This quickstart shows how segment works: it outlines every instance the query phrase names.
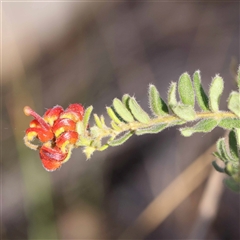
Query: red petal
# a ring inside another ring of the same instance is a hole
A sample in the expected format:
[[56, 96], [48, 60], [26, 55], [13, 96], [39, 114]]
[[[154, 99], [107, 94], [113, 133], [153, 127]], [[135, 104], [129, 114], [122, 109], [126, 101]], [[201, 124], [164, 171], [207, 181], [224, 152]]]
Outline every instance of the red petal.
[[69, 144], [75, 144], [77, 142], [78, 138], [78, 133], [74, 131], [69, 131], [65, 132], [59, 136], [56, 140], [56, 144], [59, 148], [64, 147], [64, 150], [66, 146], [64, 146], [64, 144], [68, 145]]
[[82, 120], [84, 112], [84, 107], [80, 104], [76, 103], [74, 104], [70, 104], [66, 110], [64, 111], [68, 111], [70, 110], [78, 115], [79, 119]]
[[52, 108], [47, 110], [43, 117], [48, 123], [52, 126], [54, 122], [55, 121], [59, 118], [60, 114], [65, 110], [62, 107], [57, 105], [58, 106], [56, 106]]
[[46, 170], [51, 172], [56, 170], [61, 167], [62, 163], [58, 161], [55, 160], [41, 159], [42, 160], [42, 164], [45, 169]]
[[52, 132], [50, 131], [46, 131], [46, 130], [39, 127], [32, 127], [34, 128], [29, 128], [26, 130], [26, 134], [29, 138], [30, 142], [32, 140], [31, 137], [32, 139], [31, 135], [34, 135], [35, 132], [37, 136], [41, 142], [46, 142], [52, 139], [53, 139], [54, 136]]
[[48, 147], [43, 145], [40, 150], [39, 152], [42, 163], [44, 168], [48, 171], [54, 171], [59, 168], [62, 164], [62, 161], [67, 157], [67, 153], [64, 153], [58, 148], [57, 147], [51, 148]]
[[71, 110], [65, 110], [60, 116], [61, 119], [70, 119], [74, 121], [75, 122], [79, 122], [77, 121], [82, 120], [82, 118], [79, 118], [79, 115]]
[[66, 158], [67, 154], [68, 153], [63, 153], [58, 147], [50, 148], [43, 145], [40, 150], [40, 156], [42, 160], [42, 158], [44, 159], [60, 161], [60, 162], [64, 160]]
[[35, 119], [31, 121], [29, 125], [31, 128], [36, 127], [40, 128], [41, 126], [37, 120]]
[[55, 122], [53, 127], [52, 130], [56, 135], [57, 138], [62, 132], [68, 131], [72, 131], [76, 130], [76, 124], [73, 120], [64, 118], [65, 119], [59, 119]]

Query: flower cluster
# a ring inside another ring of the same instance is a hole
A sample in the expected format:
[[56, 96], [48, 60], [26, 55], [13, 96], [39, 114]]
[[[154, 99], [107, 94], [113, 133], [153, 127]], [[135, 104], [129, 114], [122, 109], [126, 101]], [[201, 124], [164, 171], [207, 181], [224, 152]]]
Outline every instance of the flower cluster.
[[[53, 171], [61, 167], [61, 165], [69, 159], [71, 152], [79, 138], [79, 135], [77, 131], [77, 124], [82, 121], [84, 113], [84, 107], [80, 104], [71, 104], [68, 108], [64, 110], [61, 106], [56, 106], [46, 111], [43, 117], [40, 116], [27, 105], [24, 109], [24, 114], [28, 116], [32, 115], [35, 119], [30, 122], [30, 127], [26, 130], [26, 134], [24, 138], [26, 145], [33, 149], [38, 149], [43, 166], [47, 171]], [[35, 145], [31, 143], [37, 138], [41, 143], [41, 145]]]

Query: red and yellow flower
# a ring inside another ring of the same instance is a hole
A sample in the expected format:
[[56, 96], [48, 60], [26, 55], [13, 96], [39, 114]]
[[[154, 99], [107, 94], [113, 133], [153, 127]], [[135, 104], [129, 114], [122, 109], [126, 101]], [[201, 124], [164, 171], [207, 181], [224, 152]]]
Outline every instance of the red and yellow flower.
[[[61, 167], [61, 165], [69, 159], [71, 152], [80, 136], [77, 131], [77, 123], [82, 121], [84, 113], [84, 107], [80, 104], [70, 104], [68, 108], [65, 110], [60, 106], [56, 106], [50, 109], [48, 109], [42, 117], [35, 112], [30, 107], [26, 106], [24, 110], [25, 115], [29, 116], [33, 116], [35, 119], [31, 121], [24, 138], [26, 145], [33, 149], [39, 149], [39, 154], [44, 168], [48, 171], [53, 171]], [[36, 138], [41, 142], [40, 146], [32, 144], [32, 143]]]

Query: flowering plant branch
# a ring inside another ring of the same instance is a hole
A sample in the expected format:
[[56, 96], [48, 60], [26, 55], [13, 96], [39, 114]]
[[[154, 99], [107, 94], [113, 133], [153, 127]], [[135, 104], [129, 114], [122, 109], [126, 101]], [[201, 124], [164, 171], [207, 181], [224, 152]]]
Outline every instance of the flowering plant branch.
[[[53, 171], [57, 169], [70, 158], [73, 149], [81, 146], [88, 160], [95, 151], [102, 151], [106, 149], [110, 146], [119, 146], [128, 140], [132, 135], [155, 134], [160, 132], [169, 127], [189, 123], [193, 123], [191, 127], [183, 127], [179, 129], [183, 136], [188, 137], [197, 132], [210, 132], [217, 126], [230, 131], [227, 145], [225, 138], [219, 139], [217, 143], [217, 151], [212, 155], [224, 162], [225, 166], [221, 167], [213, 160], [213, 166], [217, 171], [226, 173], [231, 177], [225, 181], [229, 187], [234, 190], [238, 190], [240, 182], [240, 69], [239, 67], [237, 81], [238, 91], [232, 91], [229, 96], [228, 101], [228, 111], [219, 111], [219, 101], [224, 88], [224, 80], [217, 74], [212, 81], [207, 95], [202, 87], [201, 80], [200, 71], [194, 72], [193, 81], [187, 72], [180, 76], [178, 83], [172, 82], [168, 91], [168, 98], [167, 103], [164, 102], [155, 86], [150, 83], [149, 90], [149, 104], [152, 114], [152, 116], [145, 112], [137, 102], [135, 98], [126, 94], [120, 99], [114, 98], [112, 106], [106, 107], [107, 113], [111, 119], [110, 126], [106, 125], [103, 115], [99, 116], [94, 114], [95, 125], [89, 127], [89, 120], [93, 109], [92, 105], [85, 110], [81, 104], [71, 104], [65, 111], [61, 106], [56, 106], [49, 110], [41, 117], [29, 107], [24, 107], [24, 112], [27, 116], [31, 115], [36, 119], [32, 120], [24, 138], [25, 144], [32, 149], [39, 150], [40, 158], [45, 169], [49, 171]], [[201, 110], [202, 111], [195, 111], [195, 99]], [[41, 143], [33, 144], [37, 139]], [[177, 100], [177, 90], [179, 97], [180, 101]]]

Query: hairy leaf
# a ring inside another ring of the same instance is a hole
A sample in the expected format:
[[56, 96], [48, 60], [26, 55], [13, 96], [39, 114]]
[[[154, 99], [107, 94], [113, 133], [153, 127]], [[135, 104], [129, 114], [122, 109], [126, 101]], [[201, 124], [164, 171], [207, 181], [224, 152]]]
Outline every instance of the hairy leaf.
[[124, 104], [119, 99], [115, 98], [113, 101], [113, 106], [115, 110], [119, 115], [121, 118], [127, 122], [133, 122], [134, 120], [133, 116], [131, 114]]
[[150, 84], [149, 87], [149, 103], [152, 113], [156, 116], [163, 116], [168, 114], [169, 113], [168, 108], [166, 104], [160, 96], [160, 95], [158, 91], [154, 85]]
[[238, 149], [237, 145], [237, 141], [236, 136], [234, 131], [232, 131], [234, 130], [230, 131], [229, 136], [229, 146], [230, 152], [234, 160], [239, 161], [240, 161], [239, 156], [240, 158]]
[[222, 94], [224, 86], [224, 83], [222, 78], [218, 75], [217, 75], [213, 78], [209, 91], [209, 106], [211, 110], [211, 111], [215, 112], [219, 111], [219, 104], [220, 98]]
[[188, 105], [178, 105], [173, 107], [172, 106], [172, 111], [180, 118], [186, 121], [191, 121], [195, 120], [196, 116], [196, 113], [193, 107]]
[[129, 102], [130, 96], [128, 94], [124, 94], [122, 98], [122, 101], [124, 105], [125, 105], [128, 110], [129, 110]]
[[168, 94], [168, 104], [171, 108], [177, 105], [176, 92], [176, 83], [174, 82], [172, 82], [169, 89]]
[[156, 124], [158, 125], [154, 125], [150, 127], [142, 128], [136, 130], [135, 133], [136, 135], [151, 134], [155, 134], [160, 132], [167, 128], [169, 126], [166, 124]]
[[193, 133], [200, 132], [209, 132], [213, 130], [218, 124], [218, 121], [214, 119], [204, 119], [200, 121], [196, 124], [196, 125], [192, 127], [188, 127], [180, 129], [182, 135], [187, 137], [192, 135]]
[[106, 106], [107, 112], [109, 116], [114, 122], [118, 124], [121, 123], [121, 119], [119, 119], [119, 118], [115, 113], [111, 107], [107, 107]]
[[103, 125], [100, 119], [97, 114], [92, 115], [94, 116], [94, 119], [97, 126], [101, 129], [103, 128]]
[[224, 158], [223, 157], [219, 152], [213, 152], [213, 155], [224, 162], [225, 164], [227, 160]]
[[141, 107], [134, 98], [130, 98], [129, 101], [129, 107], [133, 116], [135, 117], [135, 119], [142, 123], [148, 123], [150, 121], [150, 117], [148, 115]]
[[181, 102], [185, 105], [189, 105], [193, 107], [194, 107], [195, 101], [195, 97], [194, 90], [193, 88], [191, 79], [188, 73], [185, 73], [181, 75], [179, 79], [178, 86], [179, 98], [180, 96]]
[[218, 125], [220, 127], [225, 128], [223, 129], [228, 129], [230, 130], [234, 128], [240, 128], [240, 119], [237, 119], [228, 118], [221, 120]]
[[204, 111], [209, 111], [208, 101], [209, 101], [207, 96], [202, 86], [201, 81], [200, 71], [196, 71], [193, 76], [194, 88], [195, 88], [196, 96], [197, 101], [200, 108]]
[[230, 157], [225, 144], [225, 140], [226, 139], [222, 138], [218, 140], [217, 143], [217, 151], [220, 156], [221, 156], [221, 160], [223, 160], [225, 162], [231, 161], [231, 157]]
[[133, 133], [129, 131], [124, 134], [118, 137], [113, 140], [108, 141], [108, 144], [111, 146], [118, 146], [122, 144], [130, 138], [133, 134]]
[[119, 128], [119, 124], [118, 126], [114, 121], [111, 121], [111, 125], [113, 129], [117, 131], [121, 131], [122, 130], [120, 126]]
[[235, 114], [240, 118], [240, 93], [236, 92], [232, 92], [229, 97], [228, 102], [228, 108]]
[[240, 150], [240, 128], [237, 128], [233, 131], [235, 131], [237, 142], [238, 147]]
[[83, 124], [85, 130], [88, 126], [89, 121], [93, 108], [93, 106], [89, 106], [85, 111], [83, 119]]

